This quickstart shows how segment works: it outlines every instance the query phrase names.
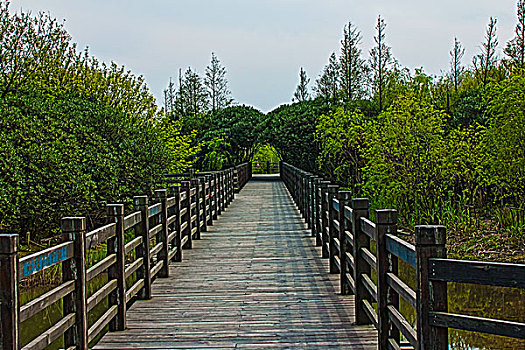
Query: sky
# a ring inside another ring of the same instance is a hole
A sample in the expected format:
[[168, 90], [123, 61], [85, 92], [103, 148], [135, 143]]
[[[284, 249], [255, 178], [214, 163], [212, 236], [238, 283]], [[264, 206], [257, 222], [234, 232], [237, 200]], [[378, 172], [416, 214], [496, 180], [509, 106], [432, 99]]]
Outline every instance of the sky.
[[401, 65], [412, 69], [423, 67], [427, 73], [436, 75], [449, 70], [449, 54], [456, 36], [465, 48], [464, 64], [468, 65], [480, 50], [489, 18], [496, 17], [498, 21], [499, 56], [506, 42], [513, 37], [516, 20], [516, 0], [510, 0], [323, 0], [195, 0], [191, 1], [171, 0], [95, 0], [83, 1], [61, 0], [11, 0], [11, 11], [49, 12], [52, 16], [65, 21], [66, 28], [80, 48], [89, 47], [90, 53], [103, 61], [115, 61], [139, 75], [143, 75], [159, 105], [163, 105], [163, 92], [172, 76], [176, 81], [179, 68], [185, 70], [190, 66], [202, 75], [210, 60], [211, 52], [215, 52], [222, 64], [226, 67], [230, 90], [237, 103], [250, 105], [267, 112], [284, 103], [290, 102], [299, 80], [300, 67], [304, 67], [311, 80], [309, 85], [311, 89], [332, 52], [339, 52], [343, 28], [350, 20], [362, 32], [362, 52], [366, 58], [373, 42], [378, 14], [386, 21], [386, 42]]

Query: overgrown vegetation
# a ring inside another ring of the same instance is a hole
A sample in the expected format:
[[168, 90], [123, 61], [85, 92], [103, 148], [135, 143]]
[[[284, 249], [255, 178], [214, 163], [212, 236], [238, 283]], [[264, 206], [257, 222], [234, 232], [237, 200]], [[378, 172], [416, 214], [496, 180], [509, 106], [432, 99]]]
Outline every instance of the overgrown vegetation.
[[0, 213], [0, 232], [16, 232], [21, 234], [23, 243], [57, 234], [61, 216], [85, 215], [91, 225], [100, 223], [106, 202], [128, 201], [132, 195], [150, 192], [154, 182], [165, 171], [180, 171], [191, 165], [200, 147], [193, 145], [195, 134], [190, 132], [183, 135], [181, 123], [171, 121], [156, 107], [154, 99], [141, 76], [137, 76], [114, 63], [104, 63], [91, 56], [87, 50], [79, 51], [60, 22], [46, 14], [10, 13], [9, 2], [0, 2]]

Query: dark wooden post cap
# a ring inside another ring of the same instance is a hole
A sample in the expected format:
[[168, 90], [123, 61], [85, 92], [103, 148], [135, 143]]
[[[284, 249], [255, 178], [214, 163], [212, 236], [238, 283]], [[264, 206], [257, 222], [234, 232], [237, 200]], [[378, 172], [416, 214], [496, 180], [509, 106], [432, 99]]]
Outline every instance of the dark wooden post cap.
[[355, 210], [364, 209], [368, 209], [369, 207], [369, 199], [367, 198], [353, 198], [351, 203], [352, 209], [357, 209]]
[[346, 201], [350, 201], [351, 199], [351, 191], [340, 191], [339, 190], [338, 195], [339, 200]]
[[333, 193], [337, 192], [337, 191], [339, 188], [339, 186], [337, 185], [329, 185], [327, 186], [328, 192]]
[[382, 209], [380, 210], [376, 210], [375, 212], [376, 222], [379, 224], [383, 224], [387, 225], [396, 224], [398, 215], [397, 210], [393, 209]]
[[74, 232], [81, 232], [86, 230], [86, 218], [84, 217], [64, 217], [61, 221], [61, 229], [63, 233]]
[[148, 204], [148, 196], [144, 195], [140, 196], [134, 196], [133, 199], [133, 203], [135, 207], [140, 207], [149, 205]]
[[167, 198], [167, 189], [157, 189], [156, 191], [155, 189], [155, 194], [156, 198], [161, 199], [161, 200]]
[[181, 184], [182, 187], [186, 189], [190, 187], [191, 183], [190, 181], [182, 181]]
[[110, 216], [120, 216], [124, 214], [124, 204], [108, 204], [106, 208], [107, 215]]
[[417, 246], [434, 245], [446, 245], [446, 227], [441, 225], [416, 225], [415, 228], [416, 244]]
[[13, 254], [18, 252], [19, 248], [19, 235], [17, 234], [0, 234], [0, 254]]

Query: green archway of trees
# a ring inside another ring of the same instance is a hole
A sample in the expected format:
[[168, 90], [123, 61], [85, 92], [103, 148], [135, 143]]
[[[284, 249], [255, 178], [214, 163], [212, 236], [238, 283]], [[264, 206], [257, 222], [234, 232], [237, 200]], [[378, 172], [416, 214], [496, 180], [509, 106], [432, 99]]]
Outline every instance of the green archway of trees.
[[241, 163], [254, 161], [263, 162], [269, 161], [276, 162], [283, 160], [313, 171], [316, 167], [316, 160], [319, 152], [315, 140], [315, 130], [317, 117], [329, 111], [329, 106], [321, 100], [314, 100], [287, 105], [283, 105], [270, 112], [265, 114], [252, 107], [242, 105], [229, 107], [218, 111], [182, 118], [184, 132], [197, 131], [196, 143], [200, 144], [201, 151], [197, 155], [197, 167], [201, 169], [218, 169]]

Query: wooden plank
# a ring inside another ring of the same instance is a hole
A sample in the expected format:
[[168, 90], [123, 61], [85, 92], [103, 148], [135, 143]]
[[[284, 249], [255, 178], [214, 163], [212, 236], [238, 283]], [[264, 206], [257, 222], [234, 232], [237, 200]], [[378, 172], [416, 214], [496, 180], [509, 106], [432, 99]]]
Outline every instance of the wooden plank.
[[361, 255], [364, 260], [374, 269], [377, 270], [377, 262], [376, 258], [368, 249], [364, 248], [362, 248], [361, 251]]
[[163, 266], [164, 265], [164, 261], [160, 260], [162, 261], [157, 262], [157, 264], [151, 269], [151, 273], [152, 279], [158, 273]]
[[344, 209], [344, 213], [345, 219], [349, 221], [350, 225], [352, 222], [352, 215], [353, 211], [351, 207], [345, 206]]
[[116, 263], [116, 254], [111, 254], [90, 268], [86, 271], [86, 281], [89, 281], [97, 276], [101, 273], [108, 269], [109, 267], [115, 263]]
[[386, 234], [386, 247], [389, 252], [393, 254], [407, 263], [411, 266], [415, 268], [416, 264], [415, 250], [415, 246], [407, 242], [396, 236], [390, 234]]
[[102, 243], [106, 242], [106, 240], [116, 235], [116, 226], [115, 222], [110, 224], [106, 225], [92, 231], [86, 234], [86, 251], [93, 248], [98, 245]]
[[525, 264], [514, 264], [508, 263], [486, 262], [446, 259], [429, 259], [430, 279], [434, 280], [452, 282], [468, 283], [516, 288], [525, 288]]
[[142, 259], [138, 259], [136, 260], [128, 266], [126, 267], [125, 272], [125, 276], [126, 280], [128, 278], [142, 266], [143, 266], [143, 261]]
[[141, 212], [139, 211], [132, 213], [127, 216], [125, 216], [124, 221], [124, 230], [127, 230], [133, 228], [136, 224], [140, 223], [142, 219], [141, 216]]
[[125, 247], [125, 255], [129, 254], [129, 253], [137, 247], [142, 244], [142, 236], [138, 236], [131, 241], [126, 244]]
[[162, 224], [158, 224], [149, 230], [149, 237], [150, 239], [154, 237], [162, 230], [163, 226]]
[[21, 323], [33, 316], [37, 313], [45, 309], [61, 299], [70, 293], [74, 290], [74, 281], [68, 281], [63, 283], [55, 288], [38, 297], [32, 300], [24, 305], [20, 307], [20, 323]]
[[377, 287], [368, 275], [364, 275], [364, 273], [361, 277], [362, 281], [361, 281], [363, 285], [366, 289], [371, 297], [372, 297], [374, 301], [377, 301]]
[[118, 306], [117, 305], [113, 305], [89, 328], [88, 333], [88, 342], [90, 342], [99, 335], [99, 334], [109, 323], [117, 314], [118, 310]]
[[157, 203], [149, 207], [149, 216], [150, 218], [156, 215], [160, 214], [161, 208], [161, 203]]
[[389, 317], [401, 332], [403, 335], [414, 348], [418, 347], [417, 335], [416, 332], [411, 325], [403, 316], [400, 312], [391, 305], [387, 306]]
[[377, 240], [376, 233], [376, 224], [367, 218], [362, 217], [360, 222], [361, 228], [362, 231], [369, 237], [374, 240]]
[[126, 303], [128, 302], [143, 288], [144, 284], [144, 280], [143, 279], [139, 279], [131, 288], [130, 287], [126, 293]]
[[117, 280], [113, 279], [115, 280], [111, 280], [98, 290], [93, 295], [88, 298], [87, 303], [87, 309], [88, 313], [90, 311], [106, 298], [111, 292], [117, 288]]
[[525, 323], [520, 323], [516, 322], [492, 319], [479, 317], [438, 312], [430, 312], [430, 324], [435, 327], [445, 327], [485, 333], [521, 339], [525, 339]]
[[73, 242], [66, 242], [61, 244], [24, 257], [19, 260], [19, 271], [21, 272], [22, 278], [30, 276], [41, 271], [73, 257]]
[[73, 326], [75, 322], [75, 314], [68, 314], [43, 333], [26, 345], [22, 350], [39, 350], [44, 349], [48, 346], [55, 340], [64, 334], [64, 332]]
[[159, 253], [162, 248], [162, 243], [163, 242], [159, 243], [152, 248], [150, 252], [150, 255], [153, 257]]
[[368, 301], [369, 300], [362, 300], [363, 307], [365, 312], [372, 322], [375, 328], [378, 329], [379, 327], [378, 319], [377, 318], [377, 314], [372, 306]]
[[414, 290], [413, 290], [397, 276], [392, 273], [387, 273], [387, 284], [391, 287], [406, 301], [415, 309], [416, 307], [416, 294]]

